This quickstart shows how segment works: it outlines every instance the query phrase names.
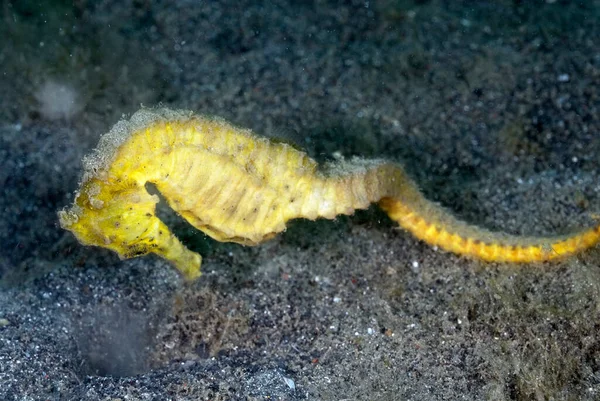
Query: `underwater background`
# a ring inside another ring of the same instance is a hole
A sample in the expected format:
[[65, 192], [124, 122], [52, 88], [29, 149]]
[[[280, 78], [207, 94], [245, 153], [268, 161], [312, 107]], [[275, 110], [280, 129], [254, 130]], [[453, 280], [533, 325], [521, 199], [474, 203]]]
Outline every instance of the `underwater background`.
[[569, 233], [594, 224], [600, 210], [600, 1], [545, 0], [449, 1], [438, 0], [310, 1], [0, 0], [0, 400], [600, 400], [600, 250], [596, 249], [557, 263], [527, 265], [485, 264], [433, 249], [400, 230], [376, 207], [331, 221], [297, 221], [281, 236], [256, 248], [214, 242], [163, 210], [181, 239], [205, 256], [201, 279], [186, 284], [165, 261], [152, 256], [122, 261], [110, 251], [82, 246], [58, 226], [57, 211], [72, 202], [82, 171], [81, 159], [115, 123], [143, 106], [163, 105], [221, 117], [266, 136], [293, 144], [321, 162], [339, 155], [385, 158], [402, 163], [426, 195], [468, 222], [514, 234], [545, 235]]

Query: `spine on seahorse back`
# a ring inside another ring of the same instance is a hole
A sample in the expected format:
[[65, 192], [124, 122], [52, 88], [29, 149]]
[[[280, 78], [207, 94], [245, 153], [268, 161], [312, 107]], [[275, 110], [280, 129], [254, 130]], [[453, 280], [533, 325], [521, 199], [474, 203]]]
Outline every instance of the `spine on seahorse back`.
[[[453, 216], [449, 211], [426, 199], [416, 185], [398, 165], [383, 161], [369, 161], [356, 159], [331, 169], [324, 175], [323, 188], [318, 192], [329, 195], [321, 198], [324, 204], [336, 204], [335, 213], [351, 214], [353, 210], [366, 208], [370, 203], [375, 202], [395, 221], [403, 228], [427, 243], [457, 254], [479, 258], [487, 261], [508, 262], [524, 262], [544, 261], [569, 256], [596, 244], [600, 238], [600, 226], [570, 235], [558, 237], [532, 237], [516, 236], [498, 233], [464, 223]], [[329, 209], [321, 207], [316, 209], [319, 217], [332, 218], [335, 214]], [[307, 217], [306, 213], [301, 217]]]

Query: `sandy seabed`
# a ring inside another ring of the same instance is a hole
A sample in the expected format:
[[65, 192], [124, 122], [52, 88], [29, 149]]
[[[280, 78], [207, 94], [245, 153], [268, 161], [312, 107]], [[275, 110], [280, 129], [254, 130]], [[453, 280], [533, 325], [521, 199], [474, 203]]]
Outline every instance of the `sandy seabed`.
[[524, 235], [564, 234], [591, 225], [600, 209], [600, 2], [519, 1], [272, 1], [130, 1], [67, 2], [46, 0], [35, 2], [5, 1], [0, 10], [0, 242], [0, 400], [592, 400], [600, 398], [600, 253], [597, 249], [558, 263], [517, 266], [480, 263], [435, 250], [399, 230], [376, 207], [331, 221], [295, 221], [283, 235], [256, 248], [216, 243], [162, 210], [182, 240], [204, 255], [203, 277], [187, 285], [165, 261], [152, 256], [122, 261], [106, 250], [84, 247], [58, 227], [56, 211], [71, 203], [81, 172], [81, 159], [116, 121], [143, 106], [164, 105], [217, 115], [267, 136], [292, 143], [322, 162], [338, 155], [388, 158], [402, 163], [430, 199], [440, 202], [462, 219], [495, 230]]

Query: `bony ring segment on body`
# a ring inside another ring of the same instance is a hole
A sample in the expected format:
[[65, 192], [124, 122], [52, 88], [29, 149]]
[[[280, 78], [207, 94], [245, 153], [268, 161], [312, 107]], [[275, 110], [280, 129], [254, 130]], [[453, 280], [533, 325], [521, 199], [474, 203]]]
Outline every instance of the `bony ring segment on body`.
[[340, 214], [348, 215], [375, 202], [398, 224], [421, 240], [457, 254], [498, 262], [528, 262], [549, 260], [568, 256], [594, 245], [600, 240], [600, 226], [562, 237], [522, 237], [492, 232], [459, 221], [443, 208], [427, 200], [399, 165], [385, 160], [369, 160], [354, 158], [320, 166], [305, 153], [285, 144], [270, 141], [218, 118], [197, 115], [190, 112], [160, 108], [140, 110], [128, 120], [121, 121], [102, 137], [96, 150], [84, 159], [84, 175], [73, 205], [59, 213], [60, 225], [73, 233], [82, 244], [101, 246], [115, 251], [124, 259], [152, 252], [170, 261], [188, 280], [200, 276], [201, 256], [185, 247], [156, 215], [155, 208], [160, 198], [147, 192], [144, 184], [153, 183], [172, 208], [192, 225], [216, 240], [254, 246], [284, 231], [289, 220], [299, 218], [311, 219], [324, 218], [331, 219]]

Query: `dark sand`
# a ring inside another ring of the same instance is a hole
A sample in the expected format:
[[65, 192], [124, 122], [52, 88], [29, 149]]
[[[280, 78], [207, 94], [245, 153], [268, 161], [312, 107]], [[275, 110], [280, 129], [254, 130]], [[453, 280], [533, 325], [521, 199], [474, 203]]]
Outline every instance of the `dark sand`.
[[144, 105], [162, 104], [220, 116], [265, 135], [293, 142], [321, 161], [339, 154], [389, 158], [403, 163], [427, 195], [466, 220], [496, 230], [531, 235], [568, 233], [593, 224], [593, 215], [600, 212], [600, 1], [276, 1], [264, 7], [253, 1], [27, 1], [2, 1], [0, 11], [0, 278], [0, 400], [600, 400], [600, 251], [596, 249], [560, 263], [518, 266], [480, 263], [435, 250], [397, 229], [376, 207], [333, 221], [295, 221], [285, 234], [257, 248], [218, 244], [169, 217], [187, 243], [204, 254], [203, 277], [187, 286], [169, 265], [154, 256], [122, 261], [106, 250], [83, 247], [57, 226], [56, 211], [71, 202], [81, 171], [80, 159], [117, 120]]

